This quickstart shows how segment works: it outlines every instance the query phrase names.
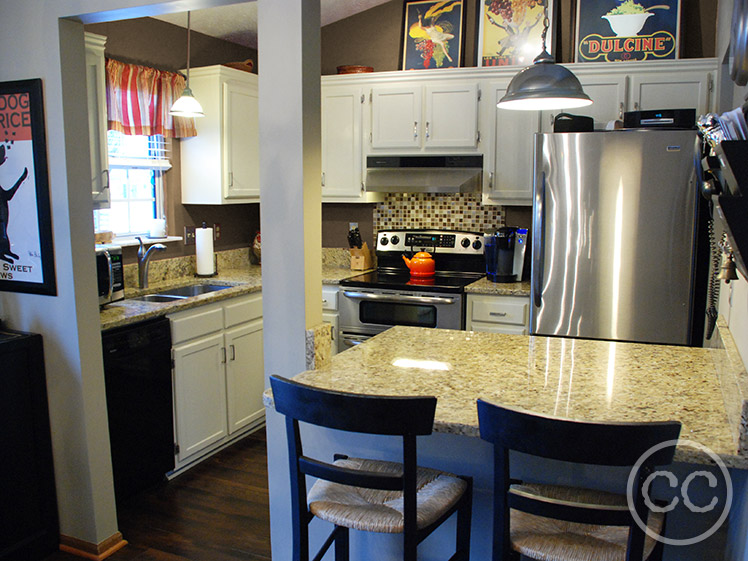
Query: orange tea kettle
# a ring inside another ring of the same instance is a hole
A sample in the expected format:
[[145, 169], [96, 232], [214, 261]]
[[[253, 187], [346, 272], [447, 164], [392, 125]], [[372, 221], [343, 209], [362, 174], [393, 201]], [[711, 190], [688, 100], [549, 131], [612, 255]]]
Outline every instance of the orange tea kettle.
[[412, 259], [408, 259], [404, 254], [402, 257], [410, 271], [411, 276], [416, 277], [427, 277], [435, 275], [435, 263], [431, 255], [427, 252], [419, 252], [414, 255]]

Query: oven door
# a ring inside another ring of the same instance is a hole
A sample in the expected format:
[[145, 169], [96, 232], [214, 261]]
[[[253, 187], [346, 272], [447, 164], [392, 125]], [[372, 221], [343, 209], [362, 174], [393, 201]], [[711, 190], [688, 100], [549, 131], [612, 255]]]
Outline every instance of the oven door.
[[375, 334], [395, 325], [399, 325], [432, 328], [463, 329], [463, 299], [461, 294], [447, 294], [361, 289], [350, 289], [342, 291], [340, 301], [340, 329], [345, 332]]

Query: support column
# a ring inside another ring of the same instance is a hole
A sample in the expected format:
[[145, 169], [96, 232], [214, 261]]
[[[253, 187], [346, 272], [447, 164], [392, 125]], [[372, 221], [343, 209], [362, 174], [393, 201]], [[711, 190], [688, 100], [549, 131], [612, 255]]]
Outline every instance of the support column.
[[[320, 0], [258, 0], [259, 105], [261, 211], [265, 375], [276, 374], [291, 377], [305, 370], [305, 330], [321, 323], [321, 268], [320, 53]], [[282, 417], [271, 408], [267, 410], [267, 427], [272, 559], [290, 559], [290, 501], [285, 436]]]

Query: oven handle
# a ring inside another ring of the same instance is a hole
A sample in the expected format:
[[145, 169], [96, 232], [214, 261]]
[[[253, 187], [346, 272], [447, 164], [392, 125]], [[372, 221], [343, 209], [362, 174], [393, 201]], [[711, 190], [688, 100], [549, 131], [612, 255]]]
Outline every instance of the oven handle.
[[413, 296], [407, 295], [375, 294], [358, 292], [344, 291], [343, 295], [351, 299], [372, 300], [390, 302], [410, 303], [433, 304], [455, 304], [459, 300], [456, 298], [440, 297]]

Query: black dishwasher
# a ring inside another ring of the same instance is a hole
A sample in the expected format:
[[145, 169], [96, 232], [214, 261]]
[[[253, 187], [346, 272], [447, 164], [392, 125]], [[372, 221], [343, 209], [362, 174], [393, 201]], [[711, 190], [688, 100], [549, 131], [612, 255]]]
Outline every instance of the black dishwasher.
[[118, 506], [129, 497], [164, 480], [166, 473], [174, 469], [174, 443], [172, 395], [170, 326], [168, 318], [158, 318], [102, 332], [102, 340], [110, 439], [115, 495]]

